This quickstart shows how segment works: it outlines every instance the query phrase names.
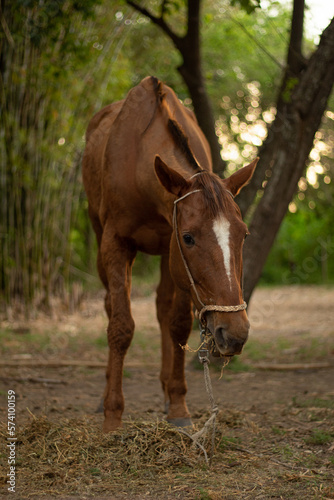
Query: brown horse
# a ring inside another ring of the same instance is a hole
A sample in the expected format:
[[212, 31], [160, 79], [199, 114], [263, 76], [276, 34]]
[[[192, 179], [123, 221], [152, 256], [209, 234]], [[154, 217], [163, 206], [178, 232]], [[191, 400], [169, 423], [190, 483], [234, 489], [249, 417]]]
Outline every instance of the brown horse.
[[124, 100], [107, 106], [95, 115], [88, 126], [83, 164], [83, 178], [89, 204], [89, 213], [98, 241], [98, 271], [106, 290], [105, 306], [109, 318], [108, 335], [109, 353], [104, 400], [104, 431], [111, 431], [119, 428], [124, 407], [122, 380], [124, 357], [133, 337], [134, 327], [130, 305], [131, 271], [137, 250], [161, 256], [161, 280], [157, 290], [157, 313], [162, 335], [162, 365], [160, 378], [165, 396], [165, 402], [169, 401], [168, 421], [178, 425], [188, 425], [192, 422], [184, 399], [187, 389], [184, 372], [185, 353], [180, 346], [186, 344], [193, 323], [192, 302], [200, 312], [201, 321], [212, 334], [218, 355], [229, 356], [240, 353], [248, 335], [249, 326], [242, 294], [242, 249], [247, 230], [233, 198], [252, 177], [257, 160], [223, 180], [213, 173], [208, 143], [198, 125], [193, 113], [182, 105], [172, 90], [153, 77], [148, 77], [130, 91]]

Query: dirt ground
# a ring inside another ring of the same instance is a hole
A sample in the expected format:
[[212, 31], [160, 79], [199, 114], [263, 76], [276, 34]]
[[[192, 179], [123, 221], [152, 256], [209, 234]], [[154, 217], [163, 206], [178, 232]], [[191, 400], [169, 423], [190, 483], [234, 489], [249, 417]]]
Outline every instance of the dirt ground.
[[[226, 368], [221, 379], [219, 370], [212, 366], [210, 370], [214, 395], [220, 410], [219, 417], [222, 431], [218, 447], [220, 453], [214, 460], [210, 485], [201, 477], [190, 486], [180, 485], [174, 472], [174, 483], [166, 482], [161, 470], [150, 484], [139, 473], [141, 483], [129, 483], [129, 489], [109, 486], [97, 494], [95, 490], [88, 488], [76, 494], [60, 487], [43, 491], [26, 486], [17, 498], [59, 497], [96, 498], [184, 498], [194, 499], [313, 498], [334, 499], [333, 469], [334, 429], [334, 289], [325, 287], [297, 287], [257, 289], [248, 309], [252, 327], [250, 337], [243, 354]], [[7, 420], [7, 392], [12, 389], [16, 395], [16, 425], [22, 428], [34, 419], [42, 417], [51, 422], [87, 417], [99, 427], [103, 416], [96, 413], [104, 387], [104, 366], [107, 355], [105, 336], [106, 320], [103, 309], [103, 300], [101, 295], [82, 301], [79, 311], [69, 314], [59, 308], [52, 316], [40, 315], [28, 321], [19, 320], [3, 321], [1, 325], [2, 351], [0, 386], [1, 403], [0, 412], [2, 423]], [[164, 419], [162, 395], [159, 380], [159, 335], [155, 312], [154, 296], [133, 298], [132, 305], [136, 328], [135, 338], [126, 359], [124, 375], [124, 389], [126, 404], [124, 416], [125, 426], [142, 421], [156, 422]], [[188, 388], [187, 402], [195, 425], [209, 412], [209, 403], [204, 384], [203, 372], [194, 362], [194, 354], [188, 352], [186, 373]], [[7, 496], [6, 475], [6, 451], [3, 451], [2, 495]], [[194, 331], [189, 343], [194, 349], [198, 344], [198, 332]], [[252, 470], [246, 470], [244, 463], [252, 464]]]

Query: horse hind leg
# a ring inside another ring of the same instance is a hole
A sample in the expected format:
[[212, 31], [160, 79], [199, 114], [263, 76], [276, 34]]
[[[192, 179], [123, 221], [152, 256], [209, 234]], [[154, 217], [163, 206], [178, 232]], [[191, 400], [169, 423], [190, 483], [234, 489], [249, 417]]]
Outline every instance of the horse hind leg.
[[108, 335], [109, 355], [106, 376], [106, 387], [104, 395], [104, 412], [105, 418], [103, 428], [104, 432], [110, 432], [121, 426], [121, 421], [124, 408], [124, 398], [122, 386], [123, 368], [125, 355], [133, 337], [134, 329], [134, 323], [131, 313], [130, 301], [131, 271], [136, 252], [129, 242], [125, 240], [120, 240], [114, 235], [111, 227], [106, 227], [101, 244], [101, 257], [108, 281], [110, 306], [110, 317], [107, 331]]

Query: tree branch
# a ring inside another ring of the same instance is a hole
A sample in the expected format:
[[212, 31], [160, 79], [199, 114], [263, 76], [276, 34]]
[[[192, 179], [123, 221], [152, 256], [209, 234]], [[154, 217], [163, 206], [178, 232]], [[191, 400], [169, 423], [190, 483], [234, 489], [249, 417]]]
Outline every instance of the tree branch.
[[[243, 189], [238, 199], [239, 206], [244, 217], [253, 202], [257, 192], [261, 187], [264, 180], [266, 180], [266, 171], [271, 169], [274, 164], [274, 160], [272, 154], [267, 157], [268, 144], [271, 143], [279, 128], [285, 126], [285, 119], [287, 100], [291, 99], [291, 92], [293, 91], [286, 87], [289, 80], [293, 77], [299, 77], [302, 69], [306, 66], [306, 62], [303, 58], [301, 51], [303, 32], [303, 23], [305, 0], [294, 0], [293, 12], [291, 22], [291, 28], [288, 52], [286, 58], [286, 62], [283, 66], [270, 55], [265, 47], [261, 47], [282, 69], [283, 75], [282, 84], [279, 93], [276, 105], [277, 111], [277, 115], [275, 120], [268, 129], [268, 137], [258, 152], [260, 160], [250, 184]], [[231, 17], [233, 21], [240, 25], [243, 30], [246, 31], [244, 27], [237, 21]]]
[[[324, 86], [329, 86], [329, 90], [333, 86], [334, 72], [334, 17], [321, 36], [320, 42], [318, 47], [309, 60], [307, 68], [302, 76], [300, 83], [293, 97], [294, 100], [297, 104], [297, 108], [301, 115], [303, 116], [307, 115], [314, 102], [319, 91], [324, 90]], [[330, 90], [325, 93], [330, 95]], [[323, 82], [319, 87], [319, 81]]]
[[162, 3], [161, 7], [161, 11], [160, 18], [164, 18], [163, 17], [166, 11], [166, 3], [169, 1], [167, 0], [163, 0]]
[[291, 23], [290, 38], [288, 52], [287, 62], [289, 70], [293, 73], [298, 74], [305, 62], [302, 52], [303, 30], [304, 22], [305, 0], [294, 0], [293, 7], [293, 11]]
[[163, 17], [166, 12], [166, 0], [162, 0], [160, 7], [160, 16], [156, 16], [132, 0], [126, 0], [126, 3], [150, 19], [155, 24], [161, 28], [170, 38], [181, 55], [183, 60], [181, 66], [177, 68], [188, 88], [189, 93], [194, 105], [194, 109], [199, 125], [204, 133], [210, 145], [214, 171], [222, 173], [225, 167], [225, 163], [222, 159], [220, 155], [221, 148], [215, 133], [215, 121], [209, 98], [206, 93], [204, 79], [201, 66], [200, 43], [200, 16], [201, 0], [188, 0], [187, 5], [188, 9], [187, 14], [187, 28], [186, 35], [182, 37], [177, 35], [167, 24]]
[[[188, 12], [187, 16], [188, 26], [186, 37], [187, 41], [193, 44], [192, 49], [199, 57], [200, 51], [200, 8], [201, 0], [188, 0]], [[196, 45], [194, 47], [194, 41]]]
[[163, 2], [161, 12], [161, 16], [159, 17], [155, 16], [149, 11], [146, 8], [142, 7], [131, 0], [126, 0], [126, 3], [142, 14], [147, 17], [155, 24], [161, 28], [165, 33], [173, 42], [176, 48], [181, 51], [181, 47], [183, 38], [177, 35], [167, 24], [163, 19], [163, 15], [165, 11], [164, 4], [166, 2]]

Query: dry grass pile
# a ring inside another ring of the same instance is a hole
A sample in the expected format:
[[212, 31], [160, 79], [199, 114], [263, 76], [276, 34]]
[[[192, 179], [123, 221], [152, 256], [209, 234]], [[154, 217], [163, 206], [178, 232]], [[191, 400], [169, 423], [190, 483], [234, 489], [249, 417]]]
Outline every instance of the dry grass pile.
[[[17, 492], [19, 498], [99, 498], [140, 500], [144, 498], [204, 500], [226, 500], [264, 498], [288, 498], [321, 499], [334, 498], [330, 439], [334, 434], [330, 429], [331, 408], [323, 408], [317, 418], [323, 422], [324, 427], [321, 435], [315, 435], [313, 425], [305, 418], [309, 409], [303, 407], [298, 415], [300, 424], [296, 421], [296, 429], [275, 428], [269, 418], [267, 424], [260, 427], [246, 413], [224, 409], [218, 416], [214, 458], [211, 467], [207, 466], [202, 451], [186, 436], [163, 421], [126, 421], [123, 430], [107, 435], [101, 432], [101, 416], [76, 419], [60, 419], [52, 421], [45, 417], [31, 417], [28, 422], [17, 430]], [[7, 490], [6, 463], [1, 472], [0, 479], [3, 496], [10, 495]], [[197, 430], [202, 427], [209, 415], [194, 415]], [[7, 429], [3, 424], [0, 429], [0, 444], [6, 443]], [[210, 451], [210, 434], [205, 443], [206, 451]], [[6, 458], [6, 449], [0, 455]]]
[[[56, 495], [91, 494], [96, 495], [106, 492], [117, 491], [120, 495], [126, 477], [127, 487], [132, 487], [129, 483], [140, 475], [149, 478], [157, 477], [159, 472], [181, 467], [189, 470], [200, 465], [202, 461], [197, 448], [193, 447], [191, 440], [176, 429], [163, 421], [157, 422], [127, 422], [122, 430], [108, 435], [102, 434], [100, 418], [62, 419], [54, 423], [43, 416], [33, 419], [18, 431], [16, 444], [17, 462], [18, 492], [25, 490], [30, 498], [43, 494]], [[7, 429], [1, 428], [1, 438], [6, 441]], [[6, 479], [4, 474], [1, 481], [4, 485]]]

